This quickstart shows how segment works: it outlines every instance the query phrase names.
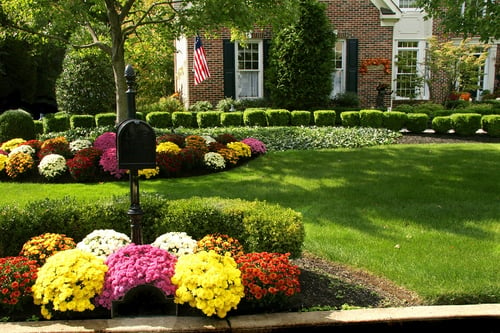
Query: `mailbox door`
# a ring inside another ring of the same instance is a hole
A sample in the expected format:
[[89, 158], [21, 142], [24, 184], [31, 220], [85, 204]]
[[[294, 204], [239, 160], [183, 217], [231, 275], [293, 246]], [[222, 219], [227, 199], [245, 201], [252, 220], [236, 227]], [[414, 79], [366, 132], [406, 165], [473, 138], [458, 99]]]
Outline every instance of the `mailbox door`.
[[120, 124], [117, 131], [117, 151], [118, 167], [121, 169], [137, 169], [156, 168], [156, 137], [153, 129], [148, 123], [137, 119], [129, 119]]

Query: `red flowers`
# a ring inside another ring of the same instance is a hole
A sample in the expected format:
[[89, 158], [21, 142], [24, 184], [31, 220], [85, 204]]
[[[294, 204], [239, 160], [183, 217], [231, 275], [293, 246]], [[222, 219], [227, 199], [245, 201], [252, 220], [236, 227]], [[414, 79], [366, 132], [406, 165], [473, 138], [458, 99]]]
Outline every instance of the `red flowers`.
[[291, 254], [260, 252], [262, 253], [251, 253], [242, 255], [236, 258], [237, 263], [239, 268], [242, 273], [242, 281], [245, 287], [245, 291], [246, 299], [250, 301], [259, 301], [265, 303], [277, 301], [285, 297], [288, 297], [300, 292], [300, 284], [299, 279], [300, 271], [298, 267], [290, 263], [288, 258]]
[[6, 304], [14, 305], [18, 303], [22, 297], [27, 296], [31, 294], [31, 288], [37, 278], [37, 274], [39, 267], [35, 260], [31, 260], [25, 257], [20, 256], [18, 257], [12, 257], [0, 258], [0, 270], [2, 273], [0, 276], [0, 302]]

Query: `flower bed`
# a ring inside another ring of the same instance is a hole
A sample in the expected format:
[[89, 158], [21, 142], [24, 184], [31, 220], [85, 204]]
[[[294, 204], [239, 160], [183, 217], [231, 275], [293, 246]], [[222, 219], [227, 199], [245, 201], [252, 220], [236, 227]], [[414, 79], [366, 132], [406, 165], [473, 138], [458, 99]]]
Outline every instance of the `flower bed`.
[[[16, 138], [0, 144], [0, 180], [19, 180], [62, 182], [93, 182], [105, 179], [121, 179], [126, 176], [127, 170], [119, 169], [117, 161], [116, 132], [105, 132], [97, 137], [94, 141], [83, 139], [68, 140], [62, 136], [45, 140], [31, 140], [27, 141], [21, 138]], [[139, 170], [139, 175], [147, 179], [155, 177], [175, 177], [187, 174], [216, 172], [225, 170], [266, 153], [266, 145], [255, 138], [248, 137], [238, 142], [231, 134], [219, 135], [216, 139], [209, 136], [168, 134], [157, 137], [156, 156], [156, 168]]]
[[[18, 304], [21, 299], [32, 299], [32, 304], [40, 306], [34, 316], [41, 316], [46, 319], [59, 318], [62, 313], [67, 313], [66, 319], [72, 319], [71, 315], [84, 312], [103, 311], [111, 310], [114, 302], [122, 303], [129, 291], [137, 292], [141, 286], [154, 287], [163, 297], [171, 296], [176, 304], [187, 304], [205, 315], [223, 318], [231, 311], [236, 309], [242, 300], [249, 301], [255, 306], [270, 306], [286, 303], [286, 298], [300, 292], [299, 269], [288, 260], [290, 254], [270, 253], [246, 253], [238, 240], [225, 234], [210, 234], [196, 241], [184, 232], [172, 232], [159, 236], [152, 245], [134, 245], [127, 236], [113, 230], [95, 230], [76, 245], [72, 238], [59, 234], [44, 234], [31, 239], [24, 245], [19, 257], [0, 258], [1, 273], [0, 278], [0, 309], [9, 314], [23, 312], [23, 308]], [[40, 263], [22, 255], [33, 255], [42, 253], [44, 260]]]

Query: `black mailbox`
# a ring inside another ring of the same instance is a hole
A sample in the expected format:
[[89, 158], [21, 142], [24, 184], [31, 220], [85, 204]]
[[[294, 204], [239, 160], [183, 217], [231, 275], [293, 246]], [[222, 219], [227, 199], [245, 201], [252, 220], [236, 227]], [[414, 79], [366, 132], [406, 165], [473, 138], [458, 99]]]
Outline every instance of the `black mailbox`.
[[118, 126], [116, 138], [117, 142], [117, 151], [118, 167], [121, 169], [141, 169], [156, 168], [156, 139], [154, 131], [150, 125], [142, 120], [134, 119], [129, 119], [124, 121]]

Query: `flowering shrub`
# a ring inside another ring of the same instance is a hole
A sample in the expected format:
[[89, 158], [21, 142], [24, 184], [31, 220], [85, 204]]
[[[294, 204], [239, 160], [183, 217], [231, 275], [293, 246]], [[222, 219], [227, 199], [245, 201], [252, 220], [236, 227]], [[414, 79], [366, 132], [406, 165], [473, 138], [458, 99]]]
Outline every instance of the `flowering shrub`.
[[182, 158], [179, 154], [175, 153], [167, 152], [160, 152], [156, 154], [156, 162], [159, 168], [160, 168], [160, 172], [166, 176], [170, 176], [175, 175], [181, 170], [182, 166]]
[[62, 155], [56, 154], [50, 154], [43, 157], [38, 166], [39, 173], [47, 179], [52, 180], [62, 175], [66, 172], [67, 168], [66, 163], [66, 159]]
[[233, 165], [233, 166], [237, 164], [239, 159], [236, 151], [232, 149], [228, 148], [223, 148], [217, 151], [217, 152], [224, 157], [225, 161], [227, 162], [226, 165]]
[[157, 145], [156, 150], [156, 152], [167, 152], [175, 154], [178, 154], [181, 150], [181, 148], [176, 144], [172, 142], [166, 141], [167, 142], [163, 142]]
[[116, 133], [112, 132], [105, 132], [96, 138], [93, 144], [94, 148], [104, 151], [111, 148], [116, 148]]
[[160, 248], [169, 252], [177, 257], [184, 255], [193, 253], [196, 249], [198, 242], [184, 232], [169, 232], [157, 237], [151, 245]]
[[35, 153], [39, 153], [37, 152], [41, 149], [42, 143], [40, 140], [32, 139], [34, 140], [29, 140], [23, 143], [24, 145], [28, 145], [32, 147], [35, 151]]
[[204, 157], [203, 162], [206, 167], [213, 170], [221, 170], [225, 169], [226, 165], [224, 157], [220, 154], [215, 152], [209, 152], [204, 155]]
[[8, 176], [14, 179], [18, 178], [23, 175], [27, 174], [27, 173], [35, 168], [35, 163], [33, 158], [30, 154], [22, 153], [17, 153], [8, 157], [7, 163], [5, 168]]
[[247, 138], [240, 141], [245, 144], [246, 144], [250, 147], [252, 155], [261, 155], [266, 153], [267, 149], [265, 144], [261, 141], [257, 139], [253, 138]]
[[20, 253], [21, 256], [24, 256], [32, 260], [36, 260], [42, 266], [48, 258], [58, 252], [76, 248], [76, 244], [73, 239], [63, 234], [50, 233], [46, 233], [41, 235], [33, 237], [24, 244]]
[[241, 281], [241, 273], [232, 257], [228, 255], [220, 255], [213, 251], [208, 252], [203, 251], [183, 256], [178, 259], [175, 274], [172, 278], [172, 282], [178, 286], [175, 296], [174, 301], [179, 304], [189, 303], [190, 306], [200, 309], [204, 313], [209, 316], [216, 314], [219, 318], [224, 318], [231, 309], [236, 308], [240, 301], [244, 296], [244, 288]]
[[249, 146], [244, 143], [235, 141], [237, 142], [231, 142], [227, 144], [227, 147], [235, 151], [239, 159], [240, 158], [247, 158], [251, 157], [251, 150]]
[[195, 135], [190, 135], [185, 138], [185, 146], [188, 147], [196, 149], [204, 153], [209, 151], [208, 150], [207, 143], [205, 139], [201, 136]]
[[0, 149], [8, 153], [9, 152], [17, 146], [26, 142], [27, 141], [21, 138], [14, 138], [12, 139], [7, 141], [3, 143], [0, 147]]
[[126, 172], [126, 170], [118, 168], [117, 153], [117, 152], [116, 148], [110, 148], [106, 150], [103, 153], [99, 162], [100, 166], [102, 167], [105, 172], [107, 172], [113, 176], [118, 179], [122, 178], [123, 176]]
[[261, 252], [262, 253], [250, 253], [239, 256], [236, 260], [239, 268], [242, 273], [242, 280], [245, 287], [245, 298], [250, 301], [257, 301], [261, 304], [270, 304], [283, 301], [283, 298], [291, 296], [300, 291], [300, 283], [299, 281], [300, 271], [298, 267], [290, 263], [288, 259], [289, 253], [285, 254]]
[[0, 275], [0, 303], [14, 305], [18, 303], [22, 297], [31, 295], [31, 288], [37, 277], [37, 272], [39, 267], [36, 261], [23, 257], [8, 257], [4, 258], [0, 258], [0, 271], [2, 272]]
[[28, 154], [32, 156], [34, 156], [36, 151], [35, 150], [34, 148], [29, 145], [23, 144], [20, 145], [14, 148], [10, 151], [8, 155], [11, 156], [17, 153], [23, 153]]
[[61, 136], [62, 137], [57, 137], [52, 139], [48, 139], [43, 142], [40, 149], [38, 153], [38, 158], [41, 160], [45, 156], [51, 154], [58, 154], [67, 157], [71, 156], [70, 148], [67, 139]]
[[69, 146], [72, 153], [75, 154], [79, 151], [83, 149], [92, 147], [92, 142], [89, 140], [83, 139], [80, 139], [70, 142]]
[[110, 309], [113, 301], [117, 300], [124, 296], [128, 291], [137, 286], [145, 284], [150, 284], [162, 290], [167, 296], [175, 293], [176, 287], [172, 283], [171, 278], [174, 274], [174, 270], [177, 260], [175, 256], [162, 249], [149, 245], [139, 245], [131, 244], [120, 249], [116, 252], [110, 255], [106, 261], [108, 267], [108, 271], [105, 276], [104, 287], [101, 294], [95, 298], [96, 304], [104, 307]]
[[216, 233], [214, 234], [210, 234], [205, 236], [199, 240], [197, 245], [198, 251], [213, 251], [218, 254], [224, 255], [228, 252], [233, 258], [244, 254], [243, 247], [237, 239], [229, 236], [225, 234]]
[[97, 173], [99, 157], [101, 156], [101, 151], [93, 147], [89, 147], [81, 150], [76, 153], [73, 159], [69, 159], [66, 163], [72, 178], [78, 181], [84, 181], [93, 179]]
[[108, 256], [115, 252], [121, 248], [131, 243], [130, 238], [126, 235], [122, 233], [109, 229], [105, 230], [95, 230], [86, 236], [85, 236], [83, 240], [76, 245], [76, 248], [93, 254], [96, 256], [106, 260]]
[[104, 282], [104, 278], [107, 268], [102, 259], [98, 258], [92, 254], [78, 249], [73, 249], [65, 251], [59, 252], [50, 257], [40, 269], [35, 283], [32, 288], [33, 292], [34, 303], [41, 306], [41, 313], [44, 318], [51, 319], [53, 311], [75, 311], [82, 312], [86, 310], [93, 310], [95, 307], [92, 301], [96, 295], [101, 292]]

